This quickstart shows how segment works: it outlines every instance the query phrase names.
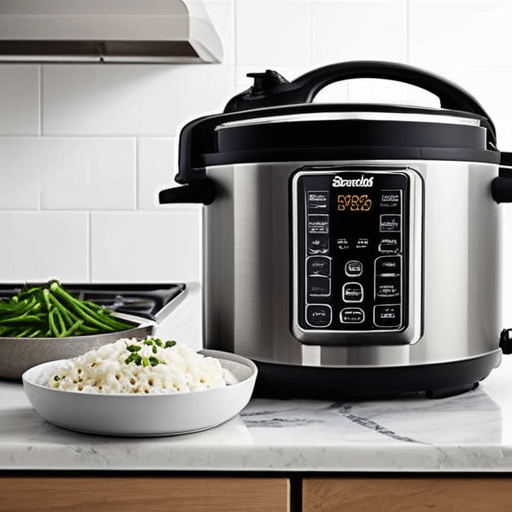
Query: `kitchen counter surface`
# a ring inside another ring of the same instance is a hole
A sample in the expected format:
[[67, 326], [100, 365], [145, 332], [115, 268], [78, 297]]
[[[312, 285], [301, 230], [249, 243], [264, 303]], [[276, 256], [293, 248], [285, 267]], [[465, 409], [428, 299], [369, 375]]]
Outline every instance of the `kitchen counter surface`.
[[141, 470], [194, 471], [210, 470], [229, 471], [332, 471], [338, 472], [369, 471], [456, 471], [479, 472], [512, 471], [512, 357], [505, 356], [501, 365], [475, 390], [459, 396], [438, 400], [419, 397], [380, 401], [335, 403], [324, 401], [253, 399], [241, 414], [223, 425], [208, 431], [174, 437], [146, 438], [116, 438], [77, 433], [56, 427], [43, 420], [31, 406], [20, 383], [0, 381], [0, 469], [43, 470]]
[[[253, 399], [241, 414], [224, 424], [208, 431], [173, 437], [145, 438], [106, 437], [64, 430], [45, 421], [31, 406], [20, 383], [0, 380], [0, 470], [157, 470], [181, 472], [194, 471], [241, 471], [382, 472], [404, 471], [419, 472], [441, 471], [450, 472], [512, 472], [512, 356], [504, 356], [502, 363], [476, 390], [457, 396], [438, 400], [414, 397], [378, 401], [333, 403], [329, 401]], [[201, 348], [198, 342], [201, 310], [198, 287], [189, 286], [189, 300], [182, 302], [161, 328], [160, 336], [168, 335], [197, 349]]]

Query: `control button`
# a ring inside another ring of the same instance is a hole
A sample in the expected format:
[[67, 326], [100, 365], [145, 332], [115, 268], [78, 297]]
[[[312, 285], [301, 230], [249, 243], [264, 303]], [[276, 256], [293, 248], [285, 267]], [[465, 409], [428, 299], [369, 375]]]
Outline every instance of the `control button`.
[[331, 292], [330, 279], [326, 277], [318, 276], [312, 277], [307, 277], [307, 289], [308, 297], [322, 297], [329, 296]]
[[396, 253], [400, 252], [400, 248], [399, 237], [395, 236], [383, 238], [380, 242], [378, 246], [378, 251], [381, 253]]
[[356, 249], [364, 249], [368, 248], [369, 244], [369, 239], [367, 238], [358, 238], [356, 244]]
[[312, 256], [307, 259], [307, 276], [319, 276], [330, 277], [331, 271], [331, 261], [329, 257], [321, 256]]
[[401, 316], [402, 310], [401, 305], [378, 305], [374, 307], [374, 323], [377, 327], [390, 328], [398, 328], [401, 324]]
[[375, 274], [378, 276], [397, 276], [401, 274], [401, 256], [384, 256], [378, 257], [375, 261]]
[[401, 206], [401, 190], [397, 189], [398, 190], [382, 190], [380, 194], [380, 207], [382, 208], [399, 210]]
[[401, 228], [401, 215], [380, 215], [380, 232], [400, 232]]
[[350, 260], [352, 261], [348, 261], [345, 265], [345, 274], [350, 277], [357, 277], [362, 275], [363, 269], [363, 265], [360, 261], [354, 260]]
[[350, 243], [349, 239], [345, 238], [338, 238], [336, 241], [336, 242], [338, 249], [342, 250], [346, 250], [350, 249]]
[[330, 305], [308, 305], [306, 308], [306, 320], [309, 325], [313, 327], [325, 327], [329, 326], [332, 320], [332, 311]]
[[308, 233], [313, 234], [329, 234], [329, 215], [325, 214], [308, 214], [307, 218], [308, 228]]
[[352, 283], [347, 283], [343, 285], [342, 291], [342, 295], [344, 302], [363, 302], [363, 288], [361, 284], [354, 282], [350, 282]]
[[340, 313], [340, 322], [343, 323], [358, 324], [363, 322], [365, 318], [365, 314], [363, 310], [359, 308], [343, 308]]
[[329, 240], [328, 236], [322, 235], [309, 235], [307, 245], [308, 254], [327, 254], [329, 251]]
[[308, 191], [307, 196], [308, 211], [312, 212], [313, 211], [328, 211], [329, 207], [329, 191]]
[[400, 276], [386, 277], [380, 276], [376, 276], [376, 298], [379, 299], [396, 302], [400, 301], [401, 291], [401, 280]]

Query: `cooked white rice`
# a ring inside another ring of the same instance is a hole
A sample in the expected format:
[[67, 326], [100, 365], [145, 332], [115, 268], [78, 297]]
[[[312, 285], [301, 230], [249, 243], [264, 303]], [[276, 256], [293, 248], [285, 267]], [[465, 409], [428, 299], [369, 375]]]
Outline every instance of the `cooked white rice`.
[[77, 391], [88, 393], [155, 394], [185, 392], [223, 387], [237, 382], [236, 378], [230, 371], [223, 368], [218, 359], [201, 355], [184, 345], [178, 344], [165, 348], [166, 344], [152, 338], [142, 341], [124, 338], [80, 356], [66, 361], [48, 376], [43, 377], [41, 384], [67, 391]]

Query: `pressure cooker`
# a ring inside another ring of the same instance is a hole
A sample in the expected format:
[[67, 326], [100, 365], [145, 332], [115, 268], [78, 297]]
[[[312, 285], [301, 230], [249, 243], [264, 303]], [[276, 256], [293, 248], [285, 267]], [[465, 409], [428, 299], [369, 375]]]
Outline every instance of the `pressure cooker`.
[[[255, 84], [229, 101], [223, 113], [194, 119], [181, 130], [179, 144], [179, 169], [175, 179], [181, 186], [160, 191], [159, 203], [204, 203], [203, 256], [204, 346], [250, 357], [260, 367], [256, 392], [262, 396], [349, 397], [377, 397], [413, 393], [440, 398], [472, 389], [500, 363], [502, 354], [511, 352], [510, 330], [501, 328], [500, 202], [512, 202], [511, 155], [497, 150], [495, 125], [479, 103], [462, 88], [434, 74], [406, 65], [386, 62], [360, 61], [333, 64], [311, 71], [290, 82], [274, 70], [249, 74]], [[318, 92], [331, 83], [360, 78], [384, 79], [416, 86], [437, 96], [441, 108], [376, 104], [318, 103], [312, 101]]]

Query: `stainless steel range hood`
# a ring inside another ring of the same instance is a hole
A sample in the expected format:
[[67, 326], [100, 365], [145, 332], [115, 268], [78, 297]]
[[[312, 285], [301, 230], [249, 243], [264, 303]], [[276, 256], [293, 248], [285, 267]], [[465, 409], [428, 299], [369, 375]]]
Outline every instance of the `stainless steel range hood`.
[[221, 62], [222, 57], [222, 44], [200, 0], [0, 0], [0, 62], [79, 63], [93, 62], [116, 63], [184, 63]]

